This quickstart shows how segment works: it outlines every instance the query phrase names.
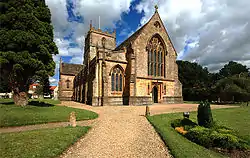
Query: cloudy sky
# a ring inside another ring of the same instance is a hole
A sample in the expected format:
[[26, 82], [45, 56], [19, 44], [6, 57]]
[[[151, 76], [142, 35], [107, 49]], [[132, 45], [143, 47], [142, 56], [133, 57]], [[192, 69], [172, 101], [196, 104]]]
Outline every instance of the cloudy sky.
[[50, 9], [52, 16], [52, 21], [54, 28], [54, 38], [59, 50], [59, 54], [53, 58], [57, 65], [54, 76], [50, 78], [51, 84], [57, 84], [58, 78], [58, 69], [60, 56], [64, 62], [81, 64], [83, 60], [83, 56], [84, 38], [89, 28], [90, 19], [95, 27], [98, 27], [98, 17], [100, 16], [101, 21], [100, 25], [102, 30], [113, 31], [115, 28], [117, 32], [117, 44], [119, 44], [140, 27], [147, 22], [154, 12], [154, 5], [157, 4], [159, 8], [158, 10], [178, 54], [178, 59], [197, 62], [202, 65], [207, 67], [211, 71], [217, 71], [225, 64], [231, 60], [239, 62], [250, 67], [250, 0], [158, 0], [45, 0]]

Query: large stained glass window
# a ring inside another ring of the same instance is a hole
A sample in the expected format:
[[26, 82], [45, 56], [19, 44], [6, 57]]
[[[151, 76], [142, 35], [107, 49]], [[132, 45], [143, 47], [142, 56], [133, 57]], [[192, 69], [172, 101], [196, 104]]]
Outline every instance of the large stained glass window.
[[115, 66], [117, 67], [114, 67], [111, 73], [111, 90], [114, 91], [122, 91], [123, 89], [123, 73], [120, 67], [119, 66]]
[[151, 76], [164, 76], [165, 78], [165, 52], [163, 44], [163, 42], [160, 37], [159, 35], [156, 35], [152, 37], [147, 46], [148, 56], [148, 75]]

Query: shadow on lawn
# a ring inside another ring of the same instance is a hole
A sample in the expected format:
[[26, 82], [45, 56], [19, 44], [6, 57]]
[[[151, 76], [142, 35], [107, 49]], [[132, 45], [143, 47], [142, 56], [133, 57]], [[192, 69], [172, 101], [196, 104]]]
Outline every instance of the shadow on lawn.
[[0, 104], [9, 105], [14, 104], [14, 102], [12, 101], [8, 101], [10, 102], [0, 102]]
[[41, 107], [51, 107], [55, 105], [43, 102], [35, 101], [31, 101], [30, 100], [29, 105]]

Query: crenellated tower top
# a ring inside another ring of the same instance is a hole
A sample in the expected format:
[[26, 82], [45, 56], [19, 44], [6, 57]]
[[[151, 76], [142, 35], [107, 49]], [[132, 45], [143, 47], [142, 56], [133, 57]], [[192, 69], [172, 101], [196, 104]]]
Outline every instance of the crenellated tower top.
[[107, 31], [103, 31], [100, 29], [98, 28], [97, 30], [96, 28], [91, 25], [93, 24], [90, 24], [90, 26], [89, 33], [93, 32], [106, 36], [116, 38], [116, 30], [114, 29], [112, 33], [110, 33]]

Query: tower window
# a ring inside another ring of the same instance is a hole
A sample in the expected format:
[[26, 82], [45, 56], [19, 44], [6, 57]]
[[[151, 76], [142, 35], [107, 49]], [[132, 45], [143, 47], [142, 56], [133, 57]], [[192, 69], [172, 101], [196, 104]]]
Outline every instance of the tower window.
[[70, 86], [70, 80], [68, 78], [66, 81], [66, 87], [69, 88]]

